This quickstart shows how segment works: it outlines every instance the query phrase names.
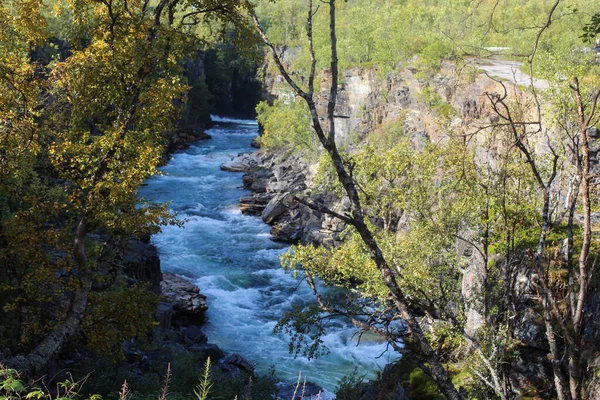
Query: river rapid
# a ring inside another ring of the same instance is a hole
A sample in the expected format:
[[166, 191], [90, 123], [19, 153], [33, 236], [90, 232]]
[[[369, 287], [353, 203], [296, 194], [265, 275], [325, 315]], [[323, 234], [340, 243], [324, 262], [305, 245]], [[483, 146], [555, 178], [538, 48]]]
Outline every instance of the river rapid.
[[170, 202], [169, 207], [186, 221], [184, 227], [166, 226], [151, 239], [159, 252], [163, 271], [177, 273], [192, 279], [207, 297], [208, 304], [207, 321], [203, 328], [211, 343], [215, 343], [226, 352], [239, 354], [255, 365], [258, 373], [265, 373], [273, 365], [279, 378], [287, 382], [295, 382], [300, 371], [309, 381], [322, 385], [329, 393], [334, 392], [340, 378], [351, 373], [355, 369], [367, 379], [373, 378], [376, 372], [398, 355], [385, 352], [386, 346], [375, 341], [357, 344], [356, 329], [340, 321], [333, 320], [323, 340], [331, 353], [316, 360], [302, 357], [295, 358], [288, 353], [288, 339], [282, 334], [274, 334], [273, 329], [280, 317], [295, 304], [305, 304], [313, 299], [311, 290], [279, 266], [278, 258], [289, 246], [271, 241], [268, 227], [258, 217], [241, 215], [238, 206], [239, 198], [250, 193], [240, 189], [242, 174], [222, 171], [219, 165], [243, 152], [251, 152], [250, 140], [259, 133], [256, 121], [234, 120], [215, 117], [215, 126], [207, 132], [213, 139], [196, 142], [186, 150], [175, 153], [169, 163], [161, 169], [162, 175], [151, 178], [139, 193], [141, 197], [151, 202]]

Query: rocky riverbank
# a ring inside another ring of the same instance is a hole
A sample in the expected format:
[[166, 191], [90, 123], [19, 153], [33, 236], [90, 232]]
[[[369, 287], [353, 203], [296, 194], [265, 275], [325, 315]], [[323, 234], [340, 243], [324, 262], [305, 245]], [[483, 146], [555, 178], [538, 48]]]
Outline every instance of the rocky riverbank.
[[[428, 142], [442, 139], [446, 129], [452, 128], [454, 132], [466, 134], [477, 130], [478, 125], [484, 125], [494, 121], [495, 117], [487, 104], [484, 93], [498, 89], [499, 84], [483, 74], [465, 73], [466, 66], [458, 66], [448, 63], [434, 76], [425, 76], [415, 68], [401, 66], [383, 79], [379, 77], [376, 69], [351, 68], [344, 73], [338, 92], [338, 103], [336, 107], [336, 138], [339, 146], [350, 151], [359, 147], [367, 135], [388, 124], [401, 122], [405, 131], [419, 149]], [[241, 155], [230, 162], [223, 164], [222, 169], [247, 172], [242, 181], [245, 188], [253, 191], [251, 196], [240, 198], [240, 208], [243, 213], [262, 216], [264, 222], [272, 226], [272, 234], [275, 240], [291, 243], [311, 243], [333, 245], [339, 242], [339, 235], [345, 224], [328, 216], [313, 210], [301, 203], [307, 201], [340, 212], [346, 211], [347, 207], [345, 200], [329, 192], [315, 190], [313, 181], [319, 164], [314, 157], [309, 160], [302, 152], [285, 149], [270, 150]], [[267, 85], [265, 98], [272, 99], [290, 97], [289, 88], [276, 77], [268, 74], [265, 80]], [[321, 90], [317, 97], [318, 108], [325, 108], [331, 77], [325, 73], [320, 86]], [[268, 65], [266, 71], [272, 70]]]
[[[156, 310], [156, 320], [159, 325], [153, 335], [155, 342], [161, 343], [159, 348], [154, 347], [144, 350], [132, 341], [126, 341], [123, 347], [127, 368], [140, 378], [152, 374], [157, 376], [164, 371], [169, 363], [177, 363], [177, 359], [196, 360], [192, 373], [200, 376], [205, 361], [210, 357], [214, 377], [220, 382], [233, 382], [237, 385], [248, 386], [247, 391], [255, 381], [274, 385], [277, 381], [271, 376], [260, 376], [256, 374], [254, 366], [240, 354], [226, 353], [218, 345], [211, 343], [203, 330], [206, 312], [209, 306], [205, 296], [195, 284], [181, 276], [163, 271], [160, 283], [160, 294], [162, 300]], [[146, 270], [146, 277], [154, 281], [160, 271], [160, 263], [154, 245], [138, 242], [134, 242], [138, 263], [129, 263], [127, 269], [139, 271]], [[279, 382], [275, 387], [279, 400], [292, 400], [295, 389], [294, 382]], [[306, 383], [304, 400], [308, 400], [319, 394], [323, 389], [312, 383]], [[298, 395], [295, 399], [301, 399]]]

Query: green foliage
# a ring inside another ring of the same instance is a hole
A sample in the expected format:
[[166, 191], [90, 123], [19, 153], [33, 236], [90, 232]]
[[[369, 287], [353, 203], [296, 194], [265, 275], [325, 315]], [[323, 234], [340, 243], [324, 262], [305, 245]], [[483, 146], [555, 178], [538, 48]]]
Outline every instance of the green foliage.
[[600, 33], [600, 13], [596, 13], [591, 16], [589, 23], [584, 26], [583, 31], [581, 38], [585, 41], [589, 43], [593, 43], [596, 38]]
[[[126, 381], [114, 392], [106, 397], [121, 400], [168, 400], [183, 400], [193, 398], [200, 400], [231, 400], [235, 398], [244, 399], [274, 399], [277, 391], [276, 385], [278, 381], [275, 377], [273, 368], [267, 376], [242, 376], [238, 378], [224, 378], [211, 364], [208, 358], [198, 380], [197, 374], [195, 379], [197, 383], [195, 388], [186, 389], [178, 386], [176, 372], [172, 373], [168, 367], [161, 392], [158, 387], [140, 387], [141, 390], [136, 390], [137, 385]], [[81, 394], [89, 389], [91, 384], [95, 388], [94, 377], [89, 375], [78, 381], [74, 381], [72, 377], [66, 380], [56, 383], [56, 390], [51, 392], [42, 380], [40, 386], [24, 383], [19, 374], [16, 370], [6, 368], [0, 364], [0, 400], [71, 400], [84, 398], [88, 400], [102, 400], [102, 396], [95, 394], [85, 397]], [[197, 373], [195, 366], [190, 372]], [[111, 386], [116, 384], [112, 381]]]
[[411, 399], [420, 400], [439, 400], [444, 399], [432, 378], [427, 375], [419, 368], [416, 368], [410, 373], [408, 381], [404, 383], [410, 386], [410, 391]]
[[92, 294], [89, 303], [90, 310], [83, 321], [83, 329], [88, 341], [89, 347], [106, 356], [115, 358], [122, 357], [122, 341], [133, 339], [140, 345], [147, 343], [147, 336], [155, 329], [154, 312], [159, 301], [158, 297], [143, 285], [128, 287], [123, 283], [115, 285], [110, 291], [105, 291]]
[[[81, 399], [81, 389], [87, 377], [80, 381], [73, 381], [72, 377], [63, 381], [57, 383], [55, 390], [51, 392], [44, 384], [39, 385], [36, 383], [30, 384], [24, 383], [18, 371], [6, 368], [4, 365], [0, 364], [0, 400], [68, 400]], [[102, 397], [98, 395], [88, 395], [87, 400], [102, 400]]]
[[[468, 240], [490, 255], [498, 255], [498, 258], [537, 247], [539, 205], [536, 199], [535, 182], [519, 154], [510, 150], [496, 155], [493, 161], [498, 168], [493, 170], [476, 158], [476, 153], [459, 138], [447, 137], [433, 144], [421, 137], [408, 135], [403, 131], [404, 121], [398, 121], [371, 133], [354, 153], [344, 155], [347, 165], [352, 165], [353, 177], [360, 190], [361, 201], [371, 229], [386, 260], [398, 273], [395, 279], [413, 306], [424, 311], [454, 314], [454, 321], [437, 320], [426, 334], [431, 344], [447, 357], [464, 357], [460, 350], [467, 344], [461, 327], [466, 321], [462, 289], [464, 269], [473, 259], [457, 252], [457, 242]], [[296, 271], [302, 270], [313, 287], [317, 278], [328, 284], [348, 289], [361, 300], [354, 299], [353, 304], [369, 304], [368, 315], [373, 327], [377, 329], [376, 316], [385, 320], [385, 310], [388, 306], [389, 292], [360, 235], [348, 227], [342, 235], [342, 243], [335, 247], [295, 246], [281, 258], [282, 267]], [[288, 328], [292, 338], [291, 350], [298, 354], [300, 346], [305, 346], [312, 351], [318, 346], [324, 317], [318, 307], [295, 310], [295, 316], [287, 315], [280, 324]], [[500, 323], [492, 329], [481, 328], [478, 338], [482, 352], [509, 363], [513, 356], [514, 343], [504, 324]], [[487, 300], [471, 297], [470, 302], [490, 302], [487, 312], [497, 318], [502, 297], [503, 282], [501, 268], [493, 257], [488, 257], [485, 267], [490, 277], [486, 289]], [[436, 398], [439, 394], [435, 385], [421, 370], [415, 370], [406, 379], [408, 384], [419, 388], [414, 395], [420, 398]], [[316, 182], [320, 190], [329, 190], [342, 195], [329, 159], [325, 156], [320, 162]], [[488, 393], [489, 389], [471, 383], [487, 373], [478, 355], [473, 355], [460, 382], [468, 382], [473, 391]], [[352, 307], [337, 298], [321, 301], [349, 315], [361, 315], [360, 306]], [[492, 134], [480, 145], [485, 148], [499, 145], [500, 136]], [[548, 242], [558, 243], [565, 238], [565, 232], [557, 227], [556, 234], [549, 235]], [[424, 100], [434, 104], [442, 100], [433, 92], [424, 91]], [[403, 344], [400, 332], [386, 331], [387, 338]]]
[[422, 49], [420, 53], [420, 57], [419, 61], [428, 69], [433, 70], [439, 70], [442, 61], [448, 59], [452, 56], [454, 49], [447, 43], [440, 41], [436, 41], [429, 44]]
[[[400, 123], [389, 127], [378, 135], [374, 134], [351, 159], [355, 166], [354, 170], [355, 178], [361, 189], [362, 201], [370, 216], [380, 246], [389, 263], [396, 266], [402, 271], [402, 286], [411, 294], [417, 289], [435, 296], [439, 291], [439, 277], [446, 277], [443, 281], [450, 292], [457, 292], [456, 282], [451, 277], [456, 277], [456, 260], [450, 248], [455, 241], [453, 234], [475, 218], [477, 212], [473, 202], [473, 192], [465, 178], [469, 172], [455, 165], [454, 158], [469, 155], [462, 153], [459, 146], [427, 145], [420, 151], [415, 151], [415, 146], [420, 144], [405, 136]], [[296, 268], [300, 265], [308, 275], [317, 275], [327, 283], [356, 288], [367, 298], [387, 299], [387, 289], [360, 236], [349, 229], [341, 246], [334, 248], [316, 248], [311, 245], [294, 247], [282, 260], [285, 267]], [[398, 224], [404, 210], [410, 210], [413, 219], [399, 233]], [[419, 246], [426, 241], [429, 246]], [[440, 176], [439, 170], [446, 171]]]
[[210, 372], [211, 363], [210, 362], [210, 358], [208, 358], [205, 363], [204, 372], [200, 379], [199, 383], [194, 389], [194, 393], [197, 399], [198, 400], [207, 400], [210, 390], [212, 386]]
[[355, 368], [351, 374], [343, 377], [339, 382], [335, 392], [337, 400], [361, 400], [362, 396], [362, 392], [361, 387], [364, 381], [364, 377], [359, 374], [357, 369]]
[[260, 137], [261, 145], [268, 149], [280, 149], [286, 147], [290, 147], [297, 151], [302, 149], [310, 154], [316, 152], [316, 136], [311, 128], [311, 119], [307, 109], [303, 102], [279, 99], [271, 106], [266, 102], [259, 103], [256, 109], [258, 115], [257, 119], [259, 123], [263, 128], [263, 132]]
[[[188, 99], [188, 81], [183, 75], [182, 60], [218, 36], [195, 26], [201, 25], [229, 32], [231, 41], [241, 43], [249, 29], [243, 17], [248, 4], [236, 1], [199, 0], [170, 3], [167, 8], [158, 7], [158, 2], [122, 1], [101, 2], [89, 0], [48, 1], [10, 0], [0, 3], [0, 263], [3, 267], [0, 277], [0, 345], [14, 349], [16, 353], [26, 353], [63, 322], [69, 314], [73, 293], [81, 293], [82, 302], [89, 300], [84, 331], [89, 344], [99, 350], [116, 356], [123, 340], [135, 337], [141, 340], [152, 327], [152, 308], [157, 300], [141, 287], [111, 286], [110, 279], [99, 279], [101, 259], [109, 247], [117, 248], [121, 239], [155, 233], [160, 225], [178, 222], [164, 204], [148, 204], [138, 199], [137, 190], [149, 176], [155, 175], [165, 148], [164, 134], [173, 130]], [[208, 100], [206, 86], [200, 83], [193, 86], [192, 100]], [[116, 276], [121, 274], [119, 258], [107, 260]], [[86, 296], [92, 282], [108, 289]], [[107, 241], [90, 240], [90, 233], [108, 235]], [[251, 43], [254, 35], [246, 35], [245, 43]], [[63, 337], [77, 337], [74, 331]]]
[[292, 310], [285, 313], [279, 321], [274, 329], [274, 333], [284, 333], [290, 337], [289, 342], [289, 352], [296, 357], [300, 354], [310, 359], [315, 358], [328, 353], [328, 349], [323, 344], [321, 337], [325, 331], [324, 320], [322, 310], [315, 305], [304, 308], [294, 305]]
[[276, 398], [277, 386], [278, 380], [275, 375], [275, 370], [271, 369], [265, 376], [258, 376], [250, 374], [243, 374], [238, 377], [228, 377], [216, 369], [211, 372], [212, 382], [211, 392], [206, 400], [226, 400], [238, 398], [243, 400], [260, 399], [270, 400]]
[[5, 394], [6, 398], [12, 397], [12, 394], [24, 391], [25, 387], [22, 381], [18, 379], [19, 377], [18, 372], [13, 369], [7, 369], [0, 365], [0, 379], [3, 379], [0, 383], [0, 393]]
[[[487, 55], [491, 52], [487, 48], [502, 47], [512, 54], [529, 54], [538, 26], [542, 25], [552, 4], [544, 2], [512, 0], [500, 2], [489, 0], [474, 2], [442, 2], [435, 0], [353, 0], [338, 3], [336, 24], [340, 65], [342, 70], [351, 66], [378, 66], [381, 71], [390, 71], [397, 65], [418, 56], [418, 63], [428, 70], [438, 70], [442, 60], [459, 56], [477, 54]], [[582, 45], [581, 37], [589, 41], [594, 39], [597, 34], [597, 8], [595, 2], [588, 0], [579, 0], [571, 2], [561, 2], [556, 14], [562, 16], [551, 23], [553, 28], [542, 37], [538, 50], [537, 63], [545, 63], [544, 59], [556, 54], [561, 57], [578, 56]], [[305, 20], [307, 11], [305, 0], [288, 0], [279, 2], [258, 1], [257, 12], [272, 41], [289, 49], [306, 46]], [[330, 61], [327, 22], [328, 14], [319, 8], [314, 20], [314, 40], [319, 69], [327, 67]], [[307, 73], [310, 64], [307, 54], [296, 55], [297, 51], [289, 50], [294, 70]], [[573, 26], [585, 26], [584, 35]]]
[[441, 96], [432, 89], [431, 86], [427, 86], [422, 90], [421, 95], [423, 101], [428, 108], [429, 109], [435, 112], [445, 121], [449, 121], [456, 113], [456, 112], [451, 105], [443, 100]]
[[[319, 157], [317, 171], [314, 181], [315, 187], [320, 190], [334, 193], [339, 198], [341, 198], [343, 194], [343, 187], [337, 178], [331, 158], [327, 153], [324, 153]], [[347, 155], [344, 156], [348, 159]]]

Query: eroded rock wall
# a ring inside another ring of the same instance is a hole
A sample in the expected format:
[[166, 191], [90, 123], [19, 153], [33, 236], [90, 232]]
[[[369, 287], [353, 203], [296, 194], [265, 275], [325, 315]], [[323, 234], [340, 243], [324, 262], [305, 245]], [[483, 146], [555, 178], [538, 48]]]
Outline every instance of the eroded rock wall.
[[[377, 69], [352, 68], [345, 71], [338, 87], [338, 100], [335, 111], [336, 137], [339, 147], [351, 151], [355, 150], [368, 135], [384, 125], [401, 121], [404, 131], [411, 137], [416, 149], [422, 148], [430, 141], [443, 140], [450, 128], [456, 134], [465, 134], [477, 130], [479, 125], [488, 124], [495, 118], [488, 105], [484, 92], [498, 90], [499, 85], [485, 75], [477, 74], [465, 77], [455, 65], [445, 64], [441, 71], [431, 77], [426, 77], [414, 68], [400, 66], [384, 77]], [[327, 192], [316, 193], [312, 188], [318, 162], [300, 153], [283, 149], [279, 151], [260, 151], [251, 156], [252, 164], [236, 169], [248, 172], [244, 178], [244, 187], [253, 191], [253, 196], [241, 199], [241, 208], [243, 212], [262, 216], [265, 222], [273, 226], [272, 232], [276, 239], [288, 242], [311, 242], [329, 244], [335, 244], [344, 225], [299, 203], [294, 198], [307, 198], [337, 211], [345, 211], [347, 207], [345, 200]], [[279, 75], [271, 73], [273, 67], [265, 67], [266, 98], [272, 100], [278, 98], [290, 101], [294, 96]], [[323, 72], [316, 104], [321, 114], [325, 115], [331, 78], [329, 71]], [[435, 96], [436, 101], [445, 106], [446, 116], [431, 108], [428, 97]], [[243, 164], [247, 154], [231, 163], [237, 165]]]

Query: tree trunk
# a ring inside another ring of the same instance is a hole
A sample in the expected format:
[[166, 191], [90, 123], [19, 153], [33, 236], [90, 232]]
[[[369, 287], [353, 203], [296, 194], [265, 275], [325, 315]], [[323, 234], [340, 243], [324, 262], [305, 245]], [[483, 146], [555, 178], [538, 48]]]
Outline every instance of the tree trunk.
[[369, 250], [371, 257], [377, 266], [398, 310], [407, 324], [409, 330], [429, 365], [430, 372], [439, 389], [448, 399], [461, 400], [462, 397], [454, 386], [439, 356], [431, 346], [413, 313], [408, 306], [408, 302], [395, 279], [395, 273], [388, 265], [372, 233], [367, 227], [356, 185], [345, 166], [335, 141], [335, 123], [334, 112], [336, 104], [338, 79], [337, 41], [335, 23], [335, 0], [329, 1], [329, 18], [332, 80], [327, 107], [327, 113], [326, 117], [328, 132], [323, 129], [313, 96], [313, 85], [315, 74], [315, 59], [312, 36], [312, 1], [308, 0], [308, 8], [307, 31], [311, 61], [311, 68], [307, 93], [290, 77], [276, 50], [262, 29], [256, 15], [252, 15], [255, 27], [264, 43], [270, 50], [274, 60], [281, 74], [296, 94], [306, 102], [312, 118], [313, 128], [320, 142], [329, 155], [336, 172], [339, 181], [342, 185], [350, 201], [352, 217], [343, 219], [355, 228], [360, 235]]

